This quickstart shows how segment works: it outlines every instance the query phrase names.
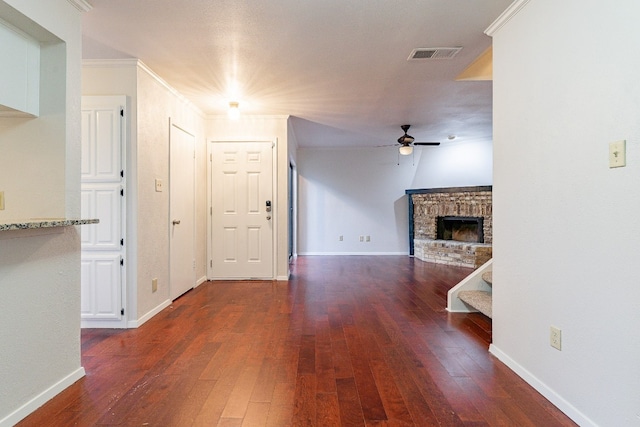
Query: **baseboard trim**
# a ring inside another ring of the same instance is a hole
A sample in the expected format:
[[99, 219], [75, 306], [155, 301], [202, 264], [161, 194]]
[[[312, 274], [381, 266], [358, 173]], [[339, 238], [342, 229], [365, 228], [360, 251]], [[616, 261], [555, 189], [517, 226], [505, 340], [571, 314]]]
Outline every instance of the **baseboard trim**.
[[80, 379], [85, 376], [85, 371], [83, 367], [80, 367], [27, 402], [17, 409], [0, 420], [0, 427], [8, 427], [13, 426], [25, 418], [47, 402], [54, 397]]
[[136, 320], [128, 321], [128, 328], [138, 328], [149, 320], [165, 308], [169, 306], [172, 302], [171, 300], [167, 300], [162, 303], [151, 310]]
[[409, 256], [409, 252], [301, 252], [297, 255], [302, 256]]
[[195, 285], [194, 288], [197, 287], [206, 281], [207, 281], [207, 277], [205, 276], [203, 276], [197, 280]]
[[530, 385], [570, 418], [579, 425], [584, 427], [588, 426], [597, 427], [597, 424], [590, 419], [571, 404], [565, 399], [522, 366], [498, 348], [492, 343], [489, 348], [489, 352], [497, 358]]

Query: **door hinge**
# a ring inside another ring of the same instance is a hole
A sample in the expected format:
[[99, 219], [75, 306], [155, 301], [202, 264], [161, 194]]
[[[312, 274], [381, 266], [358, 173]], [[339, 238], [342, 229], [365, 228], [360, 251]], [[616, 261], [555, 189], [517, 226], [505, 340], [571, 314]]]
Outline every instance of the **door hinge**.
[[120, 191], [120, 195], [123, 196], [124, 196], [124, 189], [121, 189]]
[[212, 267], [212, 260], [210, 260], [210, 267]]
[[125, 311], [123, 307], [121, 310], [121, 315], [124, 315], [125, 313]]
[[124, 108], [123, 110], [121, 107], [120, 112], [121, 117], [124, 117]]
[[124, 266], [124, 259], [121, 258], [120, 263], [121, 266]]
[[212, 162], [212, 154], [210, 154], [210, 162]]
[[120, 175], [123, 179], [124, 177], [124, 170], [121, 170]]
[[212, 207], [210, 207], [210, 215], [212, 215]]
[[120, 241], [120, 245], [123, 246], [124, 246], [124, 239], [121, 239]]

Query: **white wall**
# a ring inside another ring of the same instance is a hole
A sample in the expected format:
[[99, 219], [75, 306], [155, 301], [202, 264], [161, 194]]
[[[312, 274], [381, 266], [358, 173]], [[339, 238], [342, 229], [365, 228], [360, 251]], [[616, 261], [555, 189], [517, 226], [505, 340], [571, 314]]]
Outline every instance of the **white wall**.
[[417, 149], [423, 152], [417, 165], [414, 178], [410, 188], [416, 189], [423, 188], [434, 188], [491, 185], [493, 165], [492, 161], [493, 151], [491, 141], [454, 141], [452, 142], [442, 142], [440, 146], [427, 149]]
[[[398, 156], [397, 147], [385, 148], [320, 149], [302, 148], [298, 152], [299, 183], [298, 254], [409, 254], [407, 189], [487, 185], [492, 183], [491, 164], [491, 144], [454, 143], [444, 144], [438, 147], [416, 148], [414, 160], [412, 156]], [[361, 236], [371, 236], [370, 243], [358, 241]], [[343, 242], [338, 239], [342, 234]]]
[[[493, 352], [582, 425], [640, 426], [640, 287], [638, 283], [638, 255], [640, 251], [640, 223], [636, 220], [640, 207], [640, 119], [640, 56], [636, 55], [640, 36], [640, 6], [634, 1], [532, 0], [493, 35], [494, 72], [494, 245]], [[627, 139], [627, 167], [615, 169], [608, 168], [608, 143], [622, 139]], [[562, 329], [562, 351], [549, 346], [549, 329], [552, 324]]]
[[[84, 374], [80, 364], [80, 246], [79, 228], [67, 227], [52, 232], [35, 235], [26, 231], [0, 232], [0, 285], [3, 307], [0, 314], [0, 426], [12, 425]], [[65, 42], [45, 47], [43, 55], [50, 67], [43, 75], [52, 75], [55, 88], [44, 81], [42, 86], [49, 87], [41, 95], [40, 116], [36, 119], [0, 119], [0, 146], [3, 158], [12, 158], [20, 167], [9, 177], [0, 174], [0, 188], [10, 181], [23, 180], [30, 182], [23, 190], [42, 205], [50, 203], [54, 206], [51, 210], [38, 208], [38, 203], [25, 203], [31, 207], [18, 215], [36, 216], [43, 212], [49, 215], [76, 217], [80, 214], [80, 49], [81, 12], [66, 0], [9, 0], [0, 2], [0, 14], [4, 17], [10, 5], [42, 27]], [[24, 147], [12, 149], [14, 142], [33, 147], [26, 157]], [[36, 139], [47, 144], [39, 151]], [[52, 192], [40, 197], [41, 190]]]
[[[138, 313], [140, 317], [154, 310], [170, 297], [169, 286], [169, 139], [170, 130], [169, 120], [195, 136], [196, 150], [196, 277], [200, 279], [206, 277], [206, 221], [206, 181], [201, 180], [206, 167], [205, 117], [180, 95], [170, 88], [157, 76], [145, 67], [138, 67], [138, 83], [137, 190], [138, 201], [137, 254]], [[165, 184], [165, 192], [155, 192], [155, 178], [161, 178]], [[153, 278], [158, 278], [158, 292], [152, 292], [151, 284]]]
[[[136, 326], [147, 319], [170, 301], [169, 276], [169, 121], [194, 134], [196, 142], [196, 278], [203, 281], [206, 276], [206, 154], [205, 120], [199, 111], [138, 60], [106, 60], [102, 61], [85, 61], [83, 69], [83, 95], [127, 95], [131, 98], [129, 141], [127, 168], [128, 204], [127, 285], [129, 326]], [[161, 179], [165, 185], [165, 192], [155, 192], [155, 178]], [[158, 278], [158, 291], [152, 292], [151, 283], [153, 278]]]

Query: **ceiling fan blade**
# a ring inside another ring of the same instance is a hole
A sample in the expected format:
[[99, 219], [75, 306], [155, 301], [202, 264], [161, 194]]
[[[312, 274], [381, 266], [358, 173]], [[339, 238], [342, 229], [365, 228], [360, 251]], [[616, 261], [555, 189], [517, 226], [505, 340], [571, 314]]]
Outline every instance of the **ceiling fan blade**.
[[414, 142], [413, 145], [420, 146], [437, 146], [441, 144], [440, 142]]

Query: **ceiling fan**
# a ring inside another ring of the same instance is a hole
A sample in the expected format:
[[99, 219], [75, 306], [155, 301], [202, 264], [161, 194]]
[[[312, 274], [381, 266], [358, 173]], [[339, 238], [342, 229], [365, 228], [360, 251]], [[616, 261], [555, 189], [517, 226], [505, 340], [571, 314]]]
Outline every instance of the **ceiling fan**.
[[408, 155], [412, 154], [413, 150], [412, 144], [416, 146], [436, 146], [440, 145], [440, 142], [413, 142], [416, 140], [411, 136], [407, 132], [411, 125], [406, 124], [401, 126], [401, 129], [405, 132], [398, 140], [399, 145], [400, 143], [399, 152], [402, 155]]

